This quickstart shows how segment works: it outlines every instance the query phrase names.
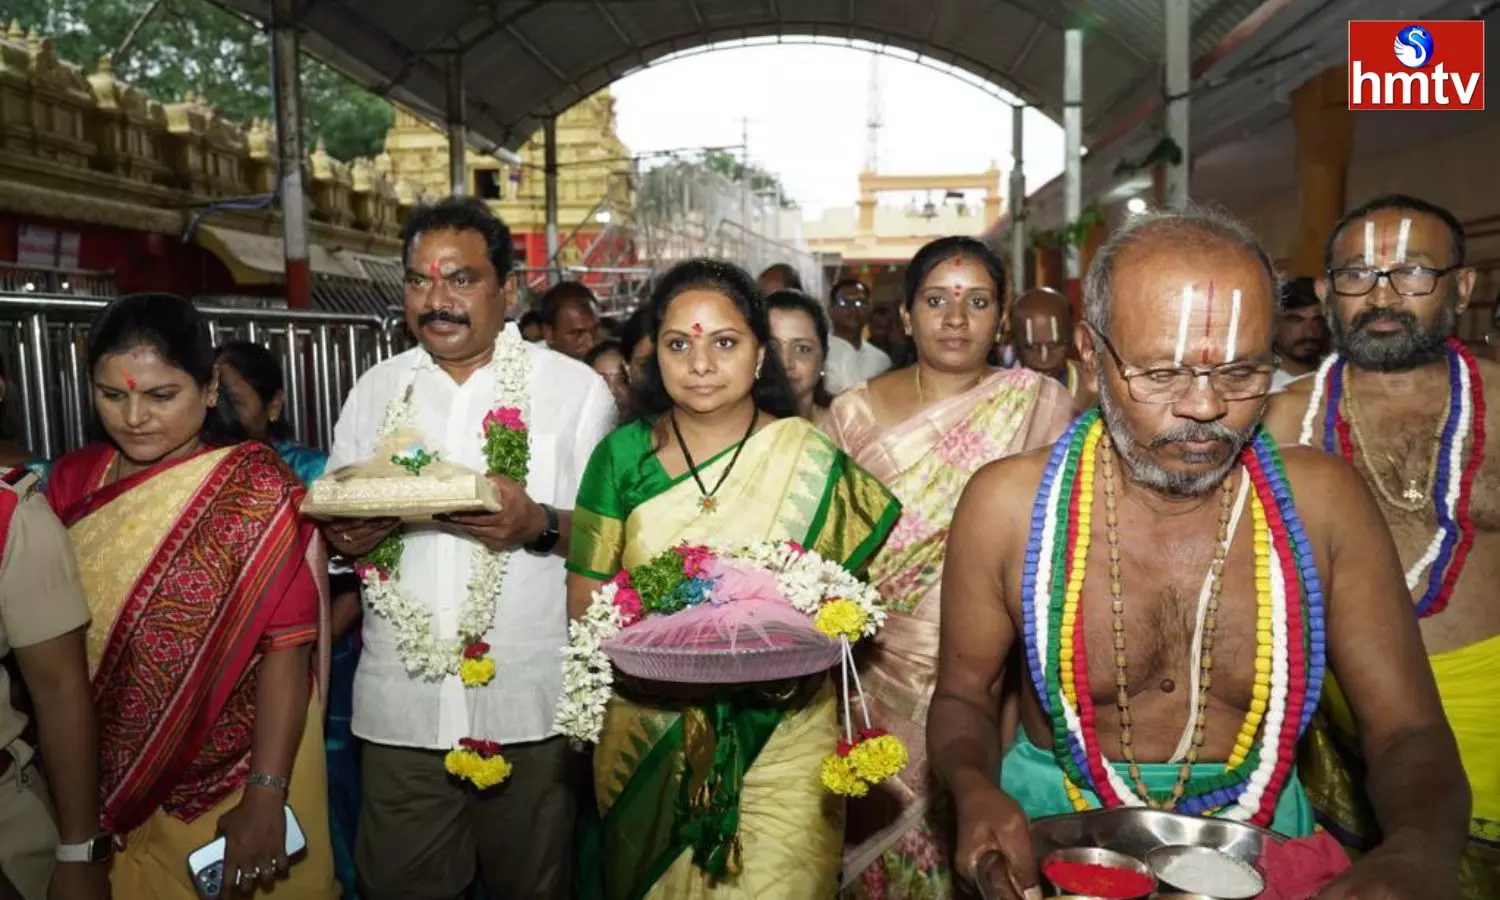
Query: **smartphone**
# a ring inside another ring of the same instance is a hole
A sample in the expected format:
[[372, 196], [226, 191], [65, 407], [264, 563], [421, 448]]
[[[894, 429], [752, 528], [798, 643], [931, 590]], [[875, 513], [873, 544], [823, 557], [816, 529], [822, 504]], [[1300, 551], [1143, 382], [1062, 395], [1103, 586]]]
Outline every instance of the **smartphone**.
[[[223, 887], [223, 871], [226, 841], [222, 836], [192, 852], [187, 861], [190, 877], [200, 897], [210, 900], [219, 897]], [[285, 856], [289, 859], [306, 848], [306, 838], [291, 807], [287, 805], [285, 809], [286, 826], [285, 847]]]

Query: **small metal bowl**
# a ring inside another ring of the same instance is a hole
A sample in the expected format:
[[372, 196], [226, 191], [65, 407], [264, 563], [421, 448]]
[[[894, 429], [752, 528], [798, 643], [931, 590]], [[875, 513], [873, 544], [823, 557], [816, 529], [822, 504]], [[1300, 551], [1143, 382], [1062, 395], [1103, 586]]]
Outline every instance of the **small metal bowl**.
[[1135, 900], [1151, 896], [1157, 885], [1157, 878], [1148, 866], [1134, 857], [1099, 847], [1076, 847], [1056, 850], [1046, 855], [1041, 861], [1043, 880], [1053, 888], [1048, 895], [1053, 897], [1076, 896], [1076, 892], [1069, 888], [1054, 884], [1047, 878], [1046, 873], [1049, 863], [1064, 862], [1088, 864], [1126, 870], [1143, 876], [1151, 881], [1151, 886], [1142, 893], [1128, 897], [1108, 898], [1108, 900]]
[[1247, 900], [1263, 892], [1265, 885], [1263, 876], [1256, 868], [1225, 852], [1205, 847], [1186, 845], [1160, 846], [1146, 855], [1147, 864], [1155, 877], [1162, 883], [1187, 893], [1208, 886], [1181, 884], [1167, 877], [1167, 869], [1176, 860], [1196, 858], [1213, 860], [1213, 864], [1236, 869], [1255, 885], [1253, 889], [1248, 887], [1241, 891], [1234, 891], [1220, 885], [1214, 885], [1210, 896], [1219, 900]]

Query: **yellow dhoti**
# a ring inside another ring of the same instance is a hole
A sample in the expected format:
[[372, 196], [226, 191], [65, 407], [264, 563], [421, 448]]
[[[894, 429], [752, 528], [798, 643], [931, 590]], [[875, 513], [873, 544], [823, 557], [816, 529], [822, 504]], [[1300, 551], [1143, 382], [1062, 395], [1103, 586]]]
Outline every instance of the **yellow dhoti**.
[[[1469, 839], [1462, 862], [1461, 885], [1464, 900], [1492, 900], [1500, 897], [1500, 719], [1495, 700], [1495, 686], [1500, 683], [1500, 634], [1459, 649], [1429, 657], [1446, 716], [1454, 732], [1473, 799]], [[1375, 820], [1361, 788], [1363, 776], [1354, 717], [1336, 683], [1330, 678], [1326, 685], [1320, 725], [1310, 735], [1304, 750], [1303, 777], [1321, 822], [1354, 851], [1365, 850], [1375, 842]]]

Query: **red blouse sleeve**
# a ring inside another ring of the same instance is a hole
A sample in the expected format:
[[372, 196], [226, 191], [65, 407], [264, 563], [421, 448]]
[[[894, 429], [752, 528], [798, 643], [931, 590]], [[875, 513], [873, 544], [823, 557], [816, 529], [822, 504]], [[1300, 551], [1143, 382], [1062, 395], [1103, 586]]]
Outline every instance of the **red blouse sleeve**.
[[320, 623], [320, 596], [315, 573], [309, 563], [308, 552], [313, 535], [311, 524], [304, 523], [299, 529], [298, 539], [288, 552], [296, 554], [295, 559], [289, 559], [284, 576], [277, 580], [279, 589], [268, 594], [266, 602], [275, 604], [257, 649], [262, 653], [268, 653], [312, 643], [317, 640]]

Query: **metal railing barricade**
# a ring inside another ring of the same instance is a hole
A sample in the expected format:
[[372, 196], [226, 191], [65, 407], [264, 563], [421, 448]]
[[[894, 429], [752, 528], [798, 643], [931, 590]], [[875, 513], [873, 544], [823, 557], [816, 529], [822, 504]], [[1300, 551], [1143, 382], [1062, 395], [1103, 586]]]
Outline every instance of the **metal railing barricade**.
[[[240, 338], [267, 346], [282, 363], [286, 389], [286, 417], [295, 441], [327, 449], [332, 443], [333, 428], [346, 395], [362, 372], [408, 346], [400, 313], [385, 316], [303, 310], [235, 308], [199, 304], [198, 309], [207, 318], [215, 346]], [[0, 359], [11, 387], [0, 410], [5, 433], [22, 439], [33, 453], [51, 459], [87, 443], [93, 412], [85, 341], [91, 320], [106, 304], [105, 300], [0, 292]]]

